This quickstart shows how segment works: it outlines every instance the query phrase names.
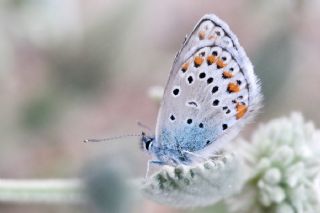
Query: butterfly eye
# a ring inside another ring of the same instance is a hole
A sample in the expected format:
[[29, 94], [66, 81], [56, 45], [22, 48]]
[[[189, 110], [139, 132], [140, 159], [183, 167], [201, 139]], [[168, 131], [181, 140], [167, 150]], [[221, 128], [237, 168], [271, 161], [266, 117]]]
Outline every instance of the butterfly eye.
[[145, 149], [148, 150], [149, 150], [151, 143], [151, 141], [146, 141], [145, 144]]
[[224, 32], [222, 28], [220, 27], [215, 27], [214, 29], [214, 33], [219, 37], [223, 37], [225, 33]]

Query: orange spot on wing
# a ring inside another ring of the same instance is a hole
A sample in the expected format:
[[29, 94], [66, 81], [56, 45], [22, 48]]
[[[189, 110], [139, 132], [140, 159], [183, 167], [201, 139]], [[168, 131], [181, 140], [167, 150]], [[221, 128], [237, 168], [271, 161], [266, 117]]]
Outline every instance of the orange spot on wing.
[[228, 86], [227, 91], [228, 89], [228, 92], [232, 93], [236, 93], [240, 91], [240, 88], [238, 84], [234, 83], [229, 83]]
[[184, 72], [186, 72], [189, 66], [189, 63], [184, 63], [182, 66], [181, 70]]
[[216, 57], [214, 55], [210, 55], [207, 57], [207, 61], [208, 65], [210, 65], [212, 64], [216, 61]]
[[216, 39], [216, 35], [211, 35], [207, 38], [210, 40], [215, 40]]
[[194, 59], [194, 61], [195, 67], [199, 67], [203, 62], [204, 59], [201, 57], [200, 56], [196, 56]]
[[223, 74], [223, 78], [232, 78], [234, 75], [232, 73], [228, 71], [224, 71]]
[[248, 108], [245, 104], [239, 103], [237, 103], [236, 108], [237, 113], [236, 114], [236, 119], [238, 119], [242, 118], [245, 114], [247, 112]]
[[199, 39], [202, 40], [205, 38], [205, 32], [204, 31], [200, 31], [198, 34]]
[[217, 61], [217, 64], [218, 68], [223, 68], [227, 65], [223, 62], [223, 60], [219, 58]]

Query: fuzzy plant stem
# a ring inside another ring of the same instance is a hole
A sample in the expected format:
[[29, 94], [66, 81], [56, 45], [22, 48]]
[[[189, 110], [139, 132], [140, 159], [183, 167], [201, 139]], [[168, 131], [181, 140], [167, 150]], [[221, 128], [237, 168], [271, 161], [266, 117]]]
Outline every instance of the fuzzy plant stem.
[[222, 152], [219, 157], [211, 158], [201, 163], [190, 166], [179, 166], [177, 167], [165, 166], [158, 172], [154, 174], [146, 181], [142, 185], [142, 192], [146, 197], [159, 203], [180, 208], [192, 208], [200, 206], [205, 206], [213, 204], [233, 194], [238, 192], [243, 184], [243, 180], [245, 176], [242, 172], [242, 166], [240, 160], [232, 153], [224, 153]]
[[0, 202], [3, 203], [53, 203], [67, 203], [76, 204], [81, 203], [85, 200], [83, 192], [84, 185], [81, 180], [75, 179], [60, 179], [38, 180], [24, 180], [4, 179], [0, 179]]
[[236, 156], [232, 153], [222, 153], [205, 161], [191, 166], [179, 166], [177, 167], [165, 166], [146, 179], [123, 179], [121, 175], [115, 170], [107, 168], [91, 171], [88, 176], [81, 179], [60, 179], [38, 180], [26, 180], [0, 179], [0, 203], [40, 203], [59, 204], [83, 204], [96, 207], [102, 210], [108, 210], [108, 212], [127, 212], [130, 202], [141, 198], [143, 194], [145, 198], [150, 199], [162, 204], [183, 208], [211, 205], [232, 194], [239, 191], [242, 185], [244, 176], [241, 171], [241, 164]]

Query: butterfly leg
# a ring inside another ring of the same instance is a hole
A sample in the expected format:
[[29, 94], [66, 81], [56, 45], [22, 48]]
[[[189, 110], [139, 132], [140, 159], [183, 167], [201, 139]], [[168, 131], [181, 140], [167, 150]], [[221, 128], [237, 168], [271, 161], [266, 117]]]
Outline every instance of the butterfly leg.
[[165, 163], [161, 161], [155, 160], [148, 160], [147, 164], [147, 168], [145, 176], [145, 179], [148, 179], [149, 175], [150, 167], [151, 164], [162, 165], [166, 164]]

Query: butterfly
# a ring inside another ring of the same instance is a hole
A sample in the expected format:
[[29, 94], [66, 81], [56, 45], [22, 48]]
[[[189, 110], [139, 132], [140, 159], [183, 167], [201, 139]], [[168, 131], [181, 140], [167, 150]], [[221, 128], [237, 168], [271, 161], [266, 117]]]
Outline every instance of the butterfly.
[[205, 159], [221, 148], [223, 144], [233, 139], [245, 124], [252, 119], [260, 107], [262, 98], [260, 82], [254, 73], [253, 67], [244, 50], [240, 45], [237, 37], [225, 22], [212, 13], [202, 17], [189, 36], [187, 36], [175, 58], [164, 92], [157, 119], [155, 135], [151, 137], [142, 132], [141, 143], [145, 150], [153, 157], [150, 163], [175, 166], [180, 164], [189, 165], [201, 159]]

